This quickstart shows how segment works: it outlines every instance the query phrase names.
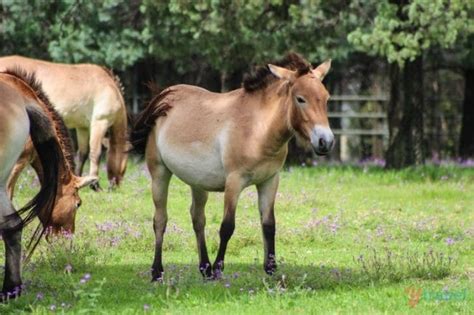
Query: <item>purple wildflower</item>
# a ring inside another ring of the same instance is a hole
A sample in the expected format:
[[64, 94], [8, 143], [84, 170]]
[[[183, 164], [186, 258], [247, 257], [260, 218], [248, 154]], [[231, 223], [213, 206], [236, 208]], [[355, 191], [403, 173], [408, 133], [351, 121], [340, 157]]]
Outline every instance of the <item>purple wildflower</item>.
[[44, 296], [45, 295], [41, 292], [39, 292], [38, 294], [37, 292], [36, 299], [39, 300], [43, 300]]
[[449, 237], [445, 239], [445, 243], [449, 246], [453, 245], [455, 242], [455, 240], [453, 238]]

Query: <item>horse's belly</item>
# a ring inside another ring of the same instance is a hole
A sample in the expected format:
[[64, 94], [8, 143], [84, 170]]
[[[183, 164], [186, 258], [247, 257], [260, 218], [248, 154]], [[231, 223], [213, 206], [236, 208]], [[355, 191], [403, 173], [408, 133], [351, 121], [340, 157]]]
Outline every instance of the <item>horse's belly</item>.
[[178, 148], [166, 145], [161, 146], [160, 150], [161, 156], [163, 161], [170, 171], [187, 184], [194, 187], [198, 187], [204, 190], [211, 191], [223, 191], [225, 186], [225, 172], [219, 152], [215, 149], [209, 150], [207, 146], [203, 143], [196, 141], [185, 147]]

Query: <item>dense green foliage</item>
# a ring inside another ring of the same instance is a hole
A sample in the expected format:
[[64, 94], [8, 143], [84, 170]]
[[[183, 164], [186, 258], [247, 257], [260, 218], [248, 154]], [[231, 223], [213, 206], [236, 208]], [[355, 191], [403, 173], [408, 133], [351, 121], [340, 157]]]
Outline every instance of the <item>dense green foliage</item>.
[[440, 46], [444, 48], [451, 48], [459, 41], [466, 40], [468, 35], [474, 33], [474, 26], [473, 13], [474, 6], [472, 1], [460, 0], [453, 1], [449, 0], [425, 0], [403, 1], [379, 0], [375, 1], [364, 1], [364, 6], [374, 6], [376, 15], [364, 23], [348, 35], [349, 41], [359, 49], [374, 55], [379, 55], [385, 58], [390, 62], [396, 62], [402, 66], [406, 60], [412, 60], [433, 46]]
[[[113, 192], [96, 193], [89, 190], [81, 191], [83, 204], [77, 215], [77, 233], [72, 237], [54, 239], [52, 243], [42, 242], [29, 265], [24, 267], [25, 295], [20, 299], [0, 306], [0, 314], [19, 313], [48, 314], [53, 307], [57, 313], [139, 314], [143, 312], [158, 314], [206, 314], [371, 313], [469, 313], [474, 307], [472, 276], [474, 257], [473, 238], [474, 170], [454, 165], [434, 166], [402, 171], [384, 171], [376, 166], [292, 168], [282, 173], [276, 207], [277, 229], [276, 241], [279, 270], [275, 276], [266, 276], [262, 267], [262, 244], [255, 188], [248, 188], [242, 193], [237, 212], [236, 231], [229, 244], [225, 275], [220, 281], [203, 282], [197, 267], [198, 259], [194, 234], [189, 213], [190, 189], [175, 178], [170, 182], [169, 221], [164, 244], [165, 284], [150, 283], [149, 270], [153, 256], [154, 238], [152, 227], [153, 205], [151, 198], [149, 177], [144, 165], [131, 163], [123, 186]], [[222, 194], [214, 193], [210, 197], [206, 212], [208, 247], [212, 258], [216, 255], [223, 203]], [[33, 194], [32, 175], [30, 171], [20, 179], [16, 205], [24, 204]], [[409, 305], [409, 291], [423, 289], [423, 296], [413, 310]], [[34, 226], [30, 226], [24, 236], [25, 241]]]

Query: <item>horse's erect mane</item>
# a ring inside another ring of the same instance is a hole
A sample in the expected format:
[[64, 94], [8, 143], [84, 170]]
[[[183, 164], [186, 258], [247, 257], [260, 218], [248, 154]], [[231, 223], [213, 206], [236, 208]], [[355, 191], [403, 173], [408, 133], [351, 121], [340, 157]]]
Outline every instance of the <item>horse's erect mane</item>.
[[29, 73], [20, 67], [9, 68], [2, 72], [11, 75], [22, 81], [30, 87], [39, 99], [45, 106], [48, 115], [52, 120], [62, 148], [65, 159], [67, 161], [70, 171], [73, 172], [75, 168], [74, 153], [72, 144], [68, 130], [63, 120], [59, 114], [54, 108], [43, 89], [41, 83], [37, 79], [34, 72]]
[[[243, 86], [246, 92], [252, 92], [263, 89], [276, 80], [278, 80], [276, 76], [272, 74], [267, 65], [257, 68], [253, 73], [245, 75], [243, 82]], [[291, 70], [296, 71], [298, 76], [300, 76], [309, 73], [311, 70], [311, 64], [298, 54], [291, 52], [286, 55], [283, 59], [273, 62], [271, 64]]]
[[121, 80], [120, 81], [120, 77], [113, 72], [114, 71], [104, 66], [101, 66], [101, 67], [113, 80], [117, 86], [117, 87], [122, 94], [124, 93], [124, 87]]

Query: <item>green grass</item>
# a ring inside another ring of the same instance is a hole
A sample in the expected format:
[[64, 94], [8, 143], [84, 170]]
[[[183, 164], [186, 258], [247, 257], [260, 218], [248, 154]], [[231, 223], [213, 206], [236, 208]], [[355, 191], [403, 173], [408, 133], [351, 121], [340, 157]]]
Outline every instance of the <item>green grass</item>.
[[[276, 207], [278, 273], [271, 277], [265, 275], [262, 266], [262, 238], [259, 223], [255, 188], [250, 187], [242, 193], [237, 212], [236, 230], [228, 248], [224, 278], [218, 281], [203, 281], [197, 269], [198, 256], [189, 213], [190, 196], [188, 187], [175, 178], [170, 186], [169, 219], [164, 248], [165, 283], [150, 283], [149, 269], [153, 258], [154, 235], [152, 228], [153, 209], [149, 178], [143, 164], [131, 163], [123, 186], [113, 192], [95, 193], [87, 189], [81, 192], [83, 204], [77, 215], [76, 233], [73, 239], [56, 239], [50, 244], [42, 242], [30, 263], [24, 269], [25, 294], [19, 299], [0, 306], [0, 314], [28, 312], [39, 314], [51, 313], [50, 308], [55, 304], [57, 313], [160, 314], [209, 314], [364, 313], [470, 313], [474, 308], [474, 170], [455, 166], [431, 167], [388, 172], [375, 168], [335, 167], [292, 168], [282, 173]], [[218, 231], [223, 211], [223, 195], [210, 194], [207, 210], [207, 239], [211, 258], [215, 257], [218, 244]], [[22, 177], [15, 204], [22, 205], [33, 195], [32, 171]], [[409, 291], [422, 289], [425, 294], [414, 308], [409, 307]], [[80, 280], [88, 272], [92, 277], [82, 285]], [[30, 225], [25, 233], [25, 241], [34, 227]], [[72, 266], [72, 272], [66, 272], [67, 264]]]

